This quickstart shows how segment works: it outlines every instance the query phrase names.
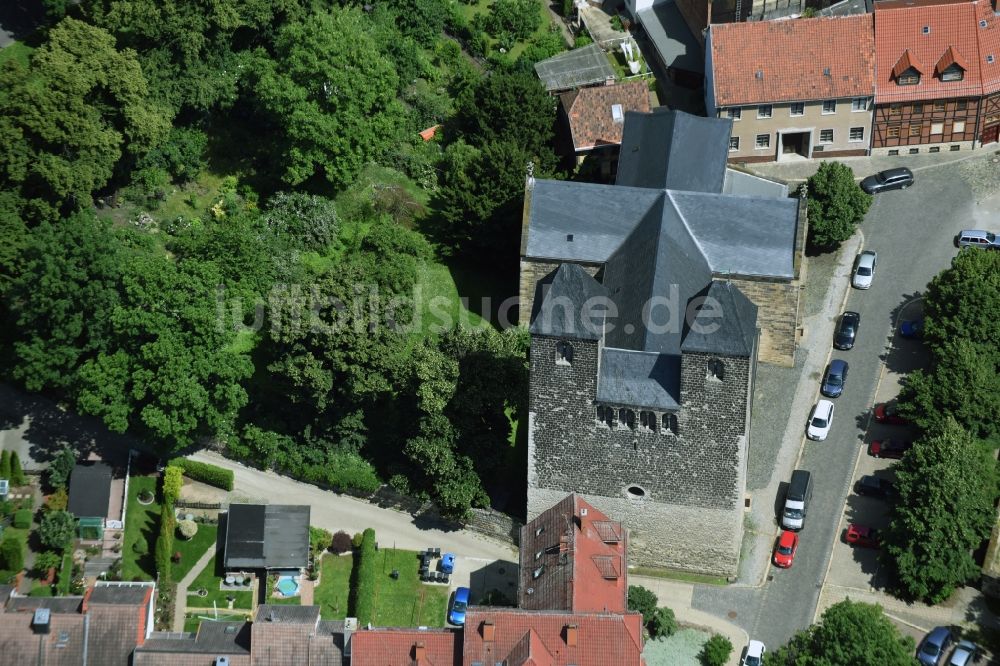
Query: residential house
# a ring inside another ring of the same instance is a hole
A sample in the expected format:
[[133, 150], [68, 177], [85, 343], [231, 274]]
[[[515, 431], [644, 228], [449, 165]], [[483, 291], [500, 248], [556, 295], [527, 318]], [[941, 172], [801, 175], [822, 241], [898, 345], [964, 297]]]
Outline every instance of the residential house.
[[[876, 3], [874, 14], [876, 53], [875, 114], [871, 153], [883, 155], [915, 154], [921, 152], [957, 151], [974, 148], [983, 90], [983, 62], [990, 64], [990, 54], [980, 54], [980, 35], [995, 34], [993, 17], [980, 19], [986, 4], [959, 0], [888, 0]], [[993, 125], [1000, 124], [999, 116]]]
[[309, 536], [310, 506], [279, 505], [231, 504], [225, 516], [224, 539], [224, 568], [228, 570], [281, 570], [297, 572], [308, 565], [310, 545]]
[[875, 44], [872, 15], [860, 15], [714, 25], [709, 29], [706, 47], [705, 105], [709, 115], [733, 120], [728, 149], [730, 162], [745, 163], [804, 158], [867, 155], [871, 138], [874, 85]]
[[450, 630], [374, 628], [355, 632], [351, 640], [351, 666], [408, 666], [412, 665], [431, 666], [462, 666], [462, 633]]
[[[528, 449], [528, 517], [533, 518], [572, 491], [631, 529], [630, 556], [635, 563], [728, 575], [736, 573], [742, 534], [749, 419], [757, 359], [792, 364], [801, 318], [802, 251], [806, 224], [804, 202], [782, 196], [762, 183], [731, 178], [726, 163], [729, 120], [704, 118], [671, 111], [648, 114], [627, 114], [616, 186], [529, 178], [522, 235], [521, 280], [522, 312], [530, 313], [531, 352]], [[729, 194], [746, 188], [755, 194]]]
[[[714, 16], [712, 0], [627, 0], [626, 4], [630, 13], [645, 32], [652, 51], [644, 51], [645, 58], [656, 60], [664, 73], [676, 84], [694, 89], [701, 87], [704, 76], [703, 34], [708, 25], [707, 16]], [[713, 5], [720, 9], [720, 14], [730, 15], [722, 7], [739, 5], [740, 0], [719, 0]], [[698, 7], [705, 9], [700, 14]], [[746, 0], [747, 7], [751, 1]]]
[[618, 157], [624, 124], [625, 112], [650, 112], [649, 91], [645, 81], [631, 82], [577, 89], [559, 95], [576, 163], [580, 165], [588, 155], [597, 162], [595, 166], [601, 175], [608, 178], [612, 177], [617, 169]]

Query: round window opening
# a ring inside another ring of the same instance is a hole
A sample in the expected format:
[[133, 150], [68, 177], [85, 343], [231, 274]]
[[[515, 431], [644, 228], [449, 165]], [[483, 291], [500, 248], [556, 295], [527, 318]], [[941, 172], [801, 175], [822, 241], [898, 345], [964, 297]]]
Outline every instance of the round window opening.
[[630, 486], [626, 489], [626, 494], [633, 499], [641, 499], [645, 497], [646, 491], [642, 488], [634, 485]]

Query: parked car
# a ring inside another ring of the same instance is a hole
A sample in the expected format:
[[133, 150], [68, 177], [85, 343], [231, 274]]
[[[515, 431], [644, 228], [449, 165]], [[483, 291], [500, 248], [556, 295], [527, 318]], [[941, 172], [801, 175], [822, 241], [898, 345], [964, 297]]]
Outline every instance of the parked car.
[[904, 320], [900, 326], [900, 335], [905, 338], [916, 338], [921, 337], [923, 325], [923, 320]]
[[893, 482], [884, 478], [871, 475], [863, 475], [858, 482], [856, 488], [858, 494], [882, 498], [888, 498], [894, 495], [895, 489]]
[[900, 167], [883, 171], [867, 177], [862, 180], [860, 184], [861, 188], [868, 194], [874, 194], [885, 191], [897, 189], [906, 189], [916, 181], [910, 168]]
[[957, 247], [980, 247], [986, 249], [996, 249], [1000, 248], [1000, 241], [994, 233], [983, 230], [962, 230], [955, 238], [955, 243]]
[[842, 394], [848, 372], [849, 367], [847, 362], [839, 359], [834, 359], [829, 365], [823, 379], [821, 386], [821, 394], [827, 397], [834, 398], [838, 397]]
[[940, 626], [934, 628], [924, 637], [919, 646], [916, 655], [919, 662], [925, 666], [936, 666], [938, 662], [945, 654], [953, 639], [950, 629]]
[[740, 666], [762, 666], [764, 659], [764, 655], [766, 648], [761, 641], [754, 640], [750, 640], [745, 653], [741, 659]]
[[821, 441], [826, 439], [830, 431], [834, 410], [834, 404], [828, 400], [819, 400], [812, 411], [807, 429], [807, 437], [812, 440]]
[[777, 566], [783, 568], [788, 568], [792, 565], [798, 544], [798, 536], [794, 531], [784, 530], [781, 534], [776, 545], [773, 556], [773, 563]]
[[458, 626], [463, 626], [465, 622], [466, 611], [469, 603], [470, 590], [466, 587], [457, 587], [449, 609], [448, 618], [449, 623]]
[[914, 444], [910, 441], [906, 441], [894, 439], [881, 440], [871, 441], [869, 448], [869, 453], [874, 457], [900, 459]]
[[853, 546], [871, 548], [880, 548], [881, 533], [876, 529], [866, 526], [855, 524], [850, 524], [847, 529], [845, 535], [845, 542]]
[[979, 647], [974, 643], [967, 640], [963, 640], [958, 642], [948, 663], [949, 666], [971, 666], [971, 664], [978, 660], [979, 654]]
[[453, 553], [449, 553], [445, 552], [441, 557], [439, 564], [439, 570], [444, 573], [451, 574], [454, 572], [455, 556]]
[[909, 425], [910, 421], [902, 416], [898, 413], [896, 404], [892, 402], [876, 404], [874, 410], [874, 417], [877, 422], [892, 425]]
[[858, 289], [867, 289], [871, 286], [875, 273], [877, 262], [877, 253], [873, 251], [867, 250], [858, 255], [856, 262], [852, 280], [852, 286]]
[[834, 347], [840, 350], [849, 350], [853, 348], [860, 325], [860, 313], [852, 311], [845, 311], [842, 315], [834, 336]]

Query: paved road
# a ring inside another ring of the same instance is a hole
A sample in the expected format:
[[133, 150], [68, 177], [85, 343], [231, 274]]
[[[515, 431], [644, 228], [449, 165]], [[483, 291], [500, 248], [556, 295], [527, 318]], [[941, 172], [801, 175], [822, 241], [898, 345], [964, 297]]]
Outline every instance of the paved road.
[[[941, 270], [947, 267], [956, 251], [951, 241], [958, 229], [983, 226], [983, 211], [975, 211], [971, 191], [958, 167], [953, 166], [923, 171], [912, 189], [879, 195], [862, 225], [867, 248], [880, 252], [875, 285], [868, 291], [850, 290], [846, 308], [862, 313], [862, 323], [858, 342], [853, 350], [833, 354], [850, 362], [849, 383], [843, 397], [837, 399], [833, 430], [826, 442], [806, 444], [798, 466], [814, 473], [813, 501], [794, 566], [786, 572], [772, 568], [769, 580], [762, 588], [716, 588], [697, 586], [691, 603], [695, 608], [730, 618], [768, 646], [780, 646], [796, 631], [811, 623], [842, 513], [856, 459], [863, 454], [862, 443], [880, 372], [880, 358], [886, 350], [895, 312]], [[805, 425], [808, 413], [792, 413], [787, 418]], [[821, 339], [810, 344], [829, 346], [830, 341]]]

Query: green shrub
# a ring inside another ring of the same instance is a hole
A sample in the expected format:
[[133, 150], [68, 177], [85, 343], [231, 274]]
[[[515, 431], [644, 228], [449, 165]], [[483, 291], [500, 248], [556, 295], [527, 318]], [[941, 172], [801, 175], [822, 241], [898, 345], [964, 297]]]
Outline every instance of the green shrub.
[[161, 507], [160, 529], [155, 548], [155, 559], [156, 567], [160, 577], [160, 583], [164, 585], [169, 584], [171, 573], [171, 558], [173, 554], [174, 532], [176, 528], [176, 521], [172, 504], [166, 503]]
[[3, 450], [0, 454], [0, 479], [10, 479], [11, 475], [10, 451]]
[[333, 539], [333, 534], [324, 529], [310, 526], [309, 530], [310, 538], [310, 545], [314, 555], [318, 554], [326, 550], [332, 545]]
[[193, 538], [197, 534], [198, 526], [193, 520], [182, 520], [178, 522], [178, 531], [182, 537], [186, 540]]
[[352, 538], [352, 547], [355, 549], [359, 549], [361, 545], [363, 537], [363, 533], [355, 533]]
[[28, 509], [22, 509], [15, 511], [13, 519], [13, 527], [21, 529], [26, 529], [30, 528], [32, 521], [32, 511]]
[[164, 503], [174, 504], [178, 498], [180, 491], [183, 485], [182, 469], [178, 466], [170, 465], [165, 468], [162, 478], [162, 491]]
[[646, 624], [650, 622], [657, 607], [658, 600], [656, 594], [650, 590], [641, 586], [630, 585], [628, 589], [627, 598], [627, 604], [628, 610], [641, 613], [643, 617], [643, 623]]
[[344, 531], [339, 531], [333, 535], [331, 544], [329, 548], [332, 552], [339, 555], [350, 551], [353, 545], [351, 536]]
[[29, 592], [29, 596], [34, 597], [50, 597], [54, 596], [53, 591], [53, 587], [49, 585], [43, 585], [36, 583]]
[[59, 487], [45, 500], [45, 510], [49, 512], [54, 511], [61, 511], [66, 509], [68, 504], [68, 494], [65, 487]]
[[38, 554], [35, 560], [34, 569], [39, 578], [45, 578], [49, 569], [60, 567], [62, 560], [62, 554], [54, 551], [45, 551]]
[[704, 666], [724, 666], [728, 662], [733, 649], [733, 645], [729, 639], [719, 634], [714, 634], [704, 645], [699, 655], [699, 659]]
[[10, 458], [10, 482], [12, 486], [22, 486], [26, 484], [26, 479], [17, 451], [12, 451]]
[[16, 573], [20, 571], [24, 568], [24, 547], [22, 541], [11, 534], [4, 537], [0, 544], [0, 568]]
[[182, 458], [178, 458], [171, 461], [169, 465], [181, 468], [184, 475], [191, 479], [228, 491], [233, 490], [234, 480], [234, 475], [233, 471], [214, 465]]
[[139, 535], [133, 544], [133, 549], [135, 553], [141, 556], [148, 554], [149, 550], [148, 540], [143, 535]]
[[678, 627], [674, 612], [669, 608], [665, 607], [655, 608], [647, 624], [647, 628], [652, 638], [668, 637], [676, 633]]
[[364, 531], [358, 556], [358, 560], [351, 592], [351, 600], [349, 605], [352, 609], [353, 615], [358, 618], [359, 623], [363, 626], [373, 621], [374, 609], [374, 600], [376, 587], [377, 555], [375, 548], [375, 532], [371, 527]]
[[51, 549], [58, 550], [63, 550], [76, 535], [77, 521], [76, 516], [66, 511], [55, 511], [44, 514], [36, 534], [43, 545]]

